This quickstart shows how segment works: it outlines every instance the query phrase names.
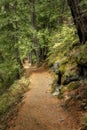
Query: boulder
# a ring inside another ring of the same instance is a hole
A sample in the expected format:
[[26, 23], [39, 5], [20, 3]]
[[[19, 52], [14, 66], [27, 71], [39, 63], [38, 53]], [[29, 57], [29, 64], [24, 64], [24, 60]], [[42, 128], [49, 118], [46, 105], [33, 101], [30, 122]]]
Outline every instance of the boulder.
[[79, 80], [79, 76], [78, 73], [71, 73], [67, 72], [63, 74], [65, 75], [62, 76], [62, 81], [61, 81], [63, 85], [65, 85], [73, 81], [75, 81]]

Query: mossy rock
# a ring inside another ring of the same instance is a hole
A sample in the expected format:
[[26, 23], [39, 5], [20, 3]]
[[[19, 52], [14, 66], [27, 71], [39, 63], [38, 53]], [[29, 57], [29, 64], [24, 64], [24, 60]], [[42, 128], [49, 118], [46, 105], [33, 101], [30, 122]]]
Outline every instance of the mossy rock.
[[75, 64], [71, 65], [73, 64], [68, 64], [66, 67], [66, 71], [65, 72], [62, 76], [62, 81], [61, 81], [63, 85], [65, 85], [71, 82], [71, 81], [75, 81], [79, 80], [79, 74], [78, 69], [76, 64], [74, 65]]
[[66, 76], [66, 78], [63, 83], [63, 84], [67, 84], [73, 81], [75, 81], [79, 80], [79, 75], [77, 74], [73, 75], [69, 74], [71, 75]]
[[79, 75], [75, 74], [72, 74], [74, 75], [67, 73], [69, 74], [64, 74], [62, 77], [62, 84], [65, 85], [73, 81], [77, 81], [79, 79]]
[[60, 74], [64, 74], [66, 66], [63, 64], [59, 67], [59, 71], [62, 73]]
[[62, 93], [67, 92], [65, 91], [69, 91], [68, 90], [67, 86], [64, 85], [61, 90]]
[[76, 60], [78, 64], [84, 65], [87, 66], [87, 41], [84, 45], [80, 46], [79, 53], [79, 55]]
[[60, 92], [57, 97], [59, 99], [63, 99], [64, 97], [62, 92]]
[[78, 81], [74, 82], [72, 82], [67, 85], [67, 90], [70, 91], [71, 91], [78, 88], [80, 86], [80, 82]]
[[66, 57], [64, 57], [60, 62], [59, 70], [61, 73], [62, 74], [66, 71], [66, 67], [68, 63], [68, 58]]
[[51, 93], [55, 92], [55, 90], [58, 84], [57, 85], [58, 77], [54, 72], [53, 79], [53, 81], [51, 87]]

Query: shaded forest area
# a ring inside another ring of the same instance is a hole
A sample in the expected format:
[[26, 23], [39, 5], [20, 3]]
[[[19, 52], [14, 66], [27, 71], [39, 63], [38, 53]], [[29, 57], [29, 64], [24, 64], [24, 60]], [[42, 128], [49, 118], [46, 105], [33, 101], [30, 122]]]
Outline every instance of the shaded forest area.
[[[69, 94], [67, 101], [65, 101], [65, 106], [69, 106], [72, 100], [75, 100], [75, 104], [77, 104], [81, 111], [87, 112], [87, 0], [52, 0], [54, 1], [48, 0], [11, 0], [1, 0], [0, 3], [0, 96], [0, 114], [3, 115], [7, 110], [15, 101], [13, 98], [13, 93], [11, 100], [6, 93], [10, 91], [15, 88], [17, 80], [23, 75], [23, 63], [26, 58], [32, 65], [41, 66], [45, 62], [50, 69], [54, 70], [54, 81], [52, 87], [52, 93], [57, 93], [58, 98], [63, 98], [68, 90]], [[22, 91], [26, 91], [24, 87], [27, 86], [24, 84], [29, 84], [28, 80], [24, 78], [23, 80]], [[83, 129], [86, 130], [87, 124], [87, 115], [84, 116], [85, 125]], [[7, 100], [11, 102], [6, 105]], [[5, 101], [4, 94], [7, 96]], [[75, 88], [74, 94], [72, 93]], [[18, 92], [14, 93], [18, 94]], [[17, 90], [18, 91], [18, 87]]]

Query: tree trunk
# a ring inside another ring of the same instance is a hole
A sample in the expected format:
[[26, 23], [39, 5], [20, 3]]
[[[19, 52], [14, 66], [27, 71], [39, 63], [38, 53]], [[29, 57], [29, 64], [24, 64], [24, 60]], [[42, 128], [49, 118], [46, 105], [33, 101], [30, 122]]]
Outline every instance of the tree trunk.
[[[14, 48], [15, 53], [15, 57], [17, 62], [20, 66], [21, 69], [23, 67], [19, 54], [19, 48], [17, 47]], [[15, 1], [14, 6], [13, 10], [14, 8], [14, 12], [16, 15], [17, 11], [17, 2]], [[19, 22], [15, 21], [14, 22], [16, 28], [14, 30], [16, 33], [18, 31], [18, 23]], [[17, 34], [15, 34], [14, 37], [15, 44], [18, 44], [18, 38]]]
[[37, 59], [36, 58], [37, 62], [37, 67], [39, 65], [40, 61], [40, 50], [38, 41], [37, 36], [35, 32], [37, 31], [36, 26], [36, 20], [35, 7], [35, 0], [32, 0], [31, 3], [31, 9], [32, 7], [31, 12], [31, 19], [32, 27], [34, 32], [33, 33], [33, 42], [35, 49], [36, 53], [36, 57]]
[[85, 43], [87, 40], [87, 16], [84, 12], [84, 15], [81, 8], [81, 1], [83, 0], [68, 0], [68, 3], [70, 7], [71, 11], [74, 21], [74, 22], [76, 26], [77, 30], [80, 41], [80, 43]]
[[15, 57], [17, 62], [20, 66], [20, 68], [24, 68], [23, 67], [19, 54], [19, 49], [17, 47], [13, 49], [15, 50], [14, 54], [15, 52]]

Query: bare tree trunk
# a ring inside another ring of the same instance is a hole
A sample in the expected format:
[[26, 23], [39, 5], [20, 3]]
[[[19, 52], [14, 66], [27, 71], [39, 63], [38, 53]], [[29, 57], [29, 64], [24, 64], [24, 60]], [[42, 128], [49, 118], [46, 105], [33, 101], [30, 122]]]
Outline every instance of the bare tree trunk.
[[[23, 67], [19, 54], [19, 50], [18, 45], [15, 49], [14, 47], [15, 51], [15, 57], [17, 61], [17, 62], [20, 66], [21, 69]], [[16, 28], [15, 27], [15, 32], [19, 31], [18, 30], [18, 22], [16, 21], [14, 21], [15, 26]], [[15, 36], [14, 34], [14, 40], [16, 45], [18, 42], [18, 38], [17, 33]], [[16, 10], [17, 6], [17, 2], [15, 0], [14, 7], [14, 11], [16, 15], [17, 8]]]
[[37, 61], [37, 67], [39, 65], [40, 61], [40, 49], [38, 41], [37, 36], [35, 32], [37, 31], [36, 24], [36, 20], [35, 7], [35, 0], [32, 0], [31, 3], [31, 9], [32, 7], [31, 12], [31, 20], [33, 31], [34, 31], [33, 36], [33, 43], [35, 47], [36, 55], [37, 60], [36, 58]]
[[68, 3], [70, 7], [71, 11], [74, 21], [74, 22], [76, 26], [79, 38], [81, 43], [85, 43], [87, 40], [87, 15], [85, 14], [83, 15], [81, 7], [81, 1], [83, 0], [68, 0]]

